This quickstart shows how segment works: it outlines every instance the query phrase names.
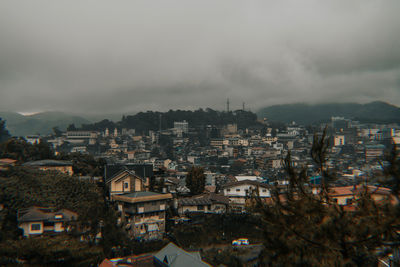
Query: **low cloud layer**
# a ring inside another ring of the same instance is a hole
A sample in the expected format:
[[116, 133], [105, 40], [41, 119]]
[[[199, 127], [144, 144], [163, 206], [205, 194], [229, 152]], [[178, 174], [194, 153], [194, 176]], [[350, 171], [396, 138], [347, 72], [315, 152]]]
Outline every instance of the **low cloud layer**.
[[297, 102], [366, 102], [376, 100], [384, 100], [396, 105], [400, 103], [400, 1], [345, 0], [265, 1], [208, 0], [136, 1], [73, 0], [69, 1], [10, 1], [0, 1], [0, 110], [19, 111], [23, 112], [53, 110], [94, 113], [124, 113], [148, 110], [191, 109], [202, 107], [223, 109], [226, 99], [230, 97], [232, 109], [240, 108], [243, 100], [252, 110], [268, 105]]

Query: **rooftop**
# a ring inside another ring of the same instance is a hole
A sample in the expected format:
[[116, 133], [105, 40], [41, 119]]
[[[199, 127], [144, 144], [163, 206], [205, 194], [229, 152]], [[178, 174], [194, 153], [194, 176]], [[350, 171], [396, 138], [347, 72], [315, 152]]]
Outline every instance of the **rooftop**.
[[56, 210], [52, 208], [32, 206], [33, 207], [18, 210], [18, 222], [44, 221], [52, 222], [61, 221], [69, 221], [77, 219], [78, 215], [77, 213], [71, 211], [66, 209]]
[[32, 167], [41, 166], [71, 166], [72, 164], [73, 163], [69, 161], [55, 160], [40, 160], [36, 161], [30, 161], [23, 164], [23, 166], [34, 166]]
[[166, 194], [162, 194], [148, 191], [140, 191], [136, 192], [123, 194], [113, 195], [111, 197], [113, 200], [131, 203], [136, 203], [152, 201], [163, 200], [167, 200], [172, 199], [172, 195], [170, 193]]
[[179, 267], [188, 267], [186, 266], [195, 267], [209, 267], [210, 265], [205, 262], [201, 260], [201, 255], [197, 252], [188, 252], [175, 245], [175, 244], [171, 242], [154, 255], [155, 260], [160, 263], [165, 264], [162, 266]]

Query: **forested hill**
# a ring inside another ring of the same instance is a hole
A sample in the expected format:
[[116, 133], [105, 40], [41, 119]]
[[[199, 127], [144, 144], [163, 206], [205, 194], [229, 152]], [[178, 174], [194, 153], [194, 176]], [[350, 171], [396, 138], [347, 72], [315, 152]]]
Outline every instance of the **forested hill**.
[[202, 109], [193, 111], [177, 110], [171, 110], [167, 112], [152, 112], [154, 111], [141, 112], [134, 115], [123, 116], [120, 122], [113, 122], [109, 120], [103, 120], [99, 122], [91, 124], [83, 124], [81, 128], [83, 130], [103, 130], [106, 128], [113, 129], [115, 128], [122, 129], [120, 128], [135, 129], [137, 133], [144, 133], [150, 130], [158, 130], [160, 126], [160, 115], [161, 117], [161, 128], [164, 129], [173, 128], [174, 121], [182, 121], [186, 120], [189, 124], [189, 127], [202, 127], [208, 125], [222, 126], [231, 123], [236, 123], [239, 128], [247, 128], [260, 125], [257, 121], [257, 115], [251, 112], [239, 110], [232, 112], [222, 112], [209, 109], [204, 110]]
[[289, 122], [294, 121], [301, 124], [309, 124], [329, 121], [332, 116], [342, 116], [351, 119], [357, 120], [361, 122], [388, 123], [396, 123], [400, 122], [400, 108], [384, 102], [377, 101], [366, 104], [348, 103], [336, 103], [311, 105], [305, 104], [296, 104], [276, 105], [264, 108], [258, 111], [257, 113], [260, 118], [266, 117], [270, 121], [274, 121]]
[[90, 121], [80, 116], [65, 113], [61, 112], [43, 112], [31, 115], [22, 115], [18, 113], [12, 112], [0, 112], [0, 118], [6, 121], [6, 127], [12, 136], [23, 136], [36, 134], [45, 135], [52, 133], [54, 127], [58, 127], [61, 130], [65, 130], [67, 126], [71, 124], [80, 125], [83, 123], [89, 123]]

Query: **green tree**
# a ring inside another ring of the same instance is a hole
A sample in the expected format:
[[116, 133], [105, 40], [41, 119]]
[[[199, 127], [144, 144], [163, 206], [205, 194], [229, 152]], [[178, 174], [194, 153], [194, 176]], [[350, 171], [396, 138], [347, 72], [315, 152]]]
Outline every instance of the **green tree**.
[[60, 160], [64, 160], [71, 161], [73, 169], [75, 175], [90, 176], [102, 176], [104, 172], [104, 168], [105, 162], [102, 158], [97, 159], [92, 155], [88, 154], [74, 153], [60, 153], [56, 158]]
[[38, 143], [32, 144], [28, 142], [22, 138], [12, 138], [0, 144], [0, 157], [6, 157], [18, 160], [18, 161], [22, 162], [34, 160], [50, 159], [54, 158], [54, 153], [52, 149], [48, 143], [42, 140]]
[[73, 131], [77, 130], [77, 129], [74, 123], [70, 124], [67, 128], [67, 131]]
[[[109, 205], [105, 196], [105, 189], [96, 184], [86, 181], [82, 181], [77, 178], [65, 175], [58, 172], [42, 171], [21, 167], [14, 167], [7, 171], [2, 172], [0, 176], [0, 203], [4, 204], [4, 209], [0, 215], [0, 245], [8, 240], [17, 239], [20, 232], [17, 227], [16, 216], [18, 209], [31, 207], [35, 205], [60, 209], [64, 208], [74, 211], [78, 213], [78, 221], [72, 225], [78, 231], [70, 233], [73, 236], [83, 236], [89, 245], [96, 245], [96, 235], [101, 232], [102, 239], [100, 244], [106, 256], [110, 256], [112, 247], [118, 246], [123, 247], [128, 245], [126, 236], [121, 228], [117, 224], [117, 216], [112, 206]], [[0, 259], [5, 252], [0, 250]], [[65, 253], [69, 253], [66, 247]]]
[[62, 133], [62, 132], [57, 125], [56, 127], [54, 127], [52, 128], [54, 135], [54, 136], [59, 137], [61, 137]]
[[186, 177], [186, 185], [190, 190], [191, 194], [194, 195], [200, 194], [204, 192], [205, 182], [206, 178], [204, 174], [204, 169], [200, 167], [193, 166], [187, 174]]
[[338, 205], [330, 193], [331, 183], [334, 179], [334, 175], [326, 167], [328, 144], [325, 130], [321, 138], [315, 136], [311, 154], [313, 159], [318, 167], [322, 177], [321, 185], [315, 188], [308, 187], [309, 179], [305, 169], [296, 169], [292, 166], [290, 152], [285, 160], [285, 165], [289, 182], [285, 188], [279, 188], [275, 186], [271, 188], [272, 204], [267, 204], [255, 195], [255, 211], [261, 214], [263, 223], [260, 225], [264, 232], [264, 250], [260, 257], [262, 266], [373, 266], [377, 264], [377, 250], [396, 244], [387, 242], [399, 229], [399, 216], [394, 213], [399, 210], [388, 201], [384, 201], [378, 204], [373, 200], [367, 187], [361, 187], [354, 201], [354, 210], [348, 211], [345, 207]]
[[4, 266], [8, 265], [17, 266], [16, 259], [23, 260], [25, 266], [96, 266], [105, 257], [100, 246], [93, 246], [67, 235], [59, 235], [57, 236], [46, 236], [34, 237], [18, 240], [10, 240], [0, 243], [0, 265]]
[[0, 143], [1, 143], [7, 140], [11, 137], [7, 129], [6, 130], [6, 125], [5, 121], [0, 118]]

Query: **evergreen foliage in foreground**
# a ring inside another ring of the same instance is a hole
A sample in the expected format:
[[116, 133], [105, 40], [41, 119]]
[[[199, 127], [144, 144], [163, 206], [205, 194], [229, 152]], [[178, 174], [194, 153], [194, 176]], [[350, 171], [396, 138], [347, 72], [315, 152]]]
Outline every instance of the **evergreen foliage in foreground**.
[[315, 136], [311, 154], [320, 171], [323, 178], [321, 186], [315, 189], [318, 193], [313, 193], [311, 188], [306, 185], [309, 180], [304, 169], [299, 171], [292, 167], [290, 153], [285, 160], [285, 164], [290, 183], [285, 189], [285, 193], [281, 194], [277, 186], [272, 189], [272, 204], [267, 204], [258, 197], [254, 196], [255, 206], [255, 211], [261, 214], [265, 240], [264, 245], [265, 249], [260, 256], [262, 266], [375, 266], [379, 258], [398, 249], [399, 243], [400, 214], [398, 206], [391, 203], [398, 201], [399, 185], [399, 161], [394, 152], [389, 160], [391, 164], [391, 170], [388, 174], [391, 181], [392, 195], [385, 200], [377, 202], [372, 199], [371, 194], [367, 187], [360, 187], [351, 210], [337, 204], [329, 193], [331, 189], [330, 185], [335, 176], [325, 168], [328, 146], [326, 133], [319, 139]]
[[[28, 253], [36, 248], [30, 245], [40, 246], [36, 253], [43, 253], [42, 257], [49, 257], [51, 251], [55, 248], [42, 242], [52, 242], [37, 237], [37, 243], [20, 239], [22, 232], [18, 229], [16, 215], [18, 209], [33, 206], [53, 207], [57, 209], [65, 208], [77, 212], [79, 216], [77, 222], [72, 225], [74, 230], [67, 236], [57, 238], [66, 239], [53, 245], [60, 248], [55, 257], [67, 258], [75, 254], [76, 244], [80, 244], [81, 249], [85, 249], [81, 253], [91, 257], [91, 260], [96, 261], [99, 256], [98, 251], [101, 250], [101, 256], [110, 256], [113, 248], [126, 246], [127, 241], [122, 229], [117, 226], [117, 218], [114, 209], [106, 203], [102, 188], [95, 184], [55, 172], [44, 172], [21, 167], [16, 167], [1, 173], [0, 178], [0, 201], [4, 206], [0, 222], [0, 258], [12, 256], [8, 248], [12, 246], [17, 248], [23, 245], [24, 249], [19, 251], [18, 257], [26, 260], [32, 264], [37, 261], [39, 256], [31, 257]], [[103, 237], [97, 245], [96, 236], [99, 232]], [[81, 245], [80, 241], [81, 237], [85, 240]], [[65, 245], [63, 249], [61, 244]]]
[[190, 194], [195, 195], [200, 194], [204, 192], [206, 178], [204, 173], [204, 169], [200, 167], [193, 166], [189, 171], [186, 176], [186, 185], [190, 190]]
[[11, 137], [6, 127], [5, 121], [0, 118], [0, 143], [5, 141]]

